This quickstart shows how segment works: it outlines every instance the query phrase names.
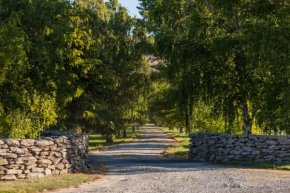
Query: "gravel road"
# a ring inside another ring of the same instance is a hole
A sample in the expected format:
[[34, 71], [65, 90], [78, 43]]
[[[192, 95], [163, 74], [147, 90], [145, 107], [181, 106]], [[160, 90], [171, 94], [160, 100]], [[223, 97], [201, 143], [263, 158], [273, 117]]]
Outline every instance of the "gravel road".
[[90, 155], [90, 161], [93, 163], [101, 163], [108, 166], [108, 171], [103, 179], [97, 180], [89, 184], [84, 184], [78, 188], [72, 188], [58, 191], [62, 193], [119, 193], [123, 192], [130, 193], [146, 193], [162, 192], [174, 193], [176, 192], [187, 193], [268, 193], [272, 192], [279, 193], [290, 193], [290, 172], [282, 171], [236, 168], [232, 168], [204, 163], [194, 163], [189, 160], [163, 157], [163, 151], [175, 141], [154, 127], [146, 127], [141, 138], [131, 143], [119, 145], [108, 150], [94, 155]]

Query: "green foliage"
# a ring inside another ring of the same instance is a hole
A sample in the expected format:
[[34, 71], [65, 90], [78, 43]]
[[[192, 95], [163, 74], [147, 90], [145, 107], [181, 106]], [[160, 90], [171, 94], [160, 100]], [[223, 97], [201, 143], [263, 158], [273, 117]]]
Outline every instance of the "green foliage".
[[[140, 0], [140, 10], [147, 28], [154, 38], [155, 42], [155, 56], [162, 61], [161, 73], [165, 80], [169, 84], [168, 89], [173, 89], [177, 96], [174, 101], [175, 105], [171, 109], [179, 108], [181, 117], [187, 132], [193, 129], [197, 123], [201, 125], [194, 129], [199, 131], [209, 130], [223, 131], [216, 128], [209, 129], [208, 124], [221, 123], [221, 117], [226, 132], [237, 132], [238, 128], [243, 128], [243, 132], [247, 134], [252, 132], [252, 126], [270, 134], [289, 133], [289, 94], [289, 39], [289, 18], [290, 4], [286, 1], [249, 1], [199, 0], [195, 1], [185, 0], [162, 0], [158, 1], [146, 0]], [[169, 97], [164, 97], [166, 102]]]
[[60, 0], [45, 1], [41, 0], [28, 1], [9, 0], [1, 1], [0, 18], [0, 123], [0, 136], [6, 135], [21, 138], [38, 136], [40, 131], [49, 129], [72, 130], [78, 130], [88, 132], [99, 132], [109, 135], [123, 129], [129, 124], [144, 124], [147, 119], [147, 108], [145, 98], [147, 91], [149, 68], [144, 55], [148, 41], [146, 30], [137, 19], [129, 16], [126, 9], [113, 0], [106, 3], [102, 0], [78, 0], [74, 1]]

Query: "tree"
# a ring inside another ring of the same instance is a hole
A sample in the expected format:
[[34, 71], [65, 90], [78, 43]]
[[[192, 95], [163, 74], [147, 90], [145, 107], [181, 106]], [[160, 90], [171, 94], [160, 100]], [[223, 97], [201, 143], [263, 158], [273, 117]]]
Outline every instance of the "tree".
[[184, 102], [179, 105], [185, 115], [185, 125], [189, 129], [194, 107], [201, 101], [206, 104], [214, 104], [213, 112], [223, 115], [228, 132], [231, 132], [236, 119], [242, 118], [242, 126], [244, 134], [251, 134], [253, 122], [266, 130], [270, 122], [275, 131], [285, 128], [290, 113], [286, 109], [288, 105], [286, 93], [289, 89], [287, 63], [289, 47], [286, 31], [289, 27], [289, 3], [285, 2], [269, 1], [219, 1], [205, 0], [191, 1], [187, 0], [179, 1], [175, 0], [163, 1], [142, 0], [140, 8], [149, 31], [154, 35], [156, 54], [160, 59], [166, 62], [169, 83], [177, 88]]
[[[112, 0], [106, 3], [102, 0], [79, 0], [73, 1], [61, 0], [41, 1], [43, 0], [28, 1], [7, 0], [9, 1], [1, 1], [0, 15], [1, 19], [0, 28], [0, 59], [1, 63], [0, 76], [0, 135], [8, 134], [13, 137], [37, 137], [40, 131], [53, 129], [64, 130], [76, 130], [84, 132], [96, 132], [106, 135], [108, 141], [112, 141], [116, 131], [125, 131], [126, 125], [131, 124], [144, 123], [146, 108], [146, 93], [149, 69], [145, 59], [143, 45], [147, 43], [147, 33], [145, 28], [140, 25], [136, 18], [130, 17], [126, 9], [118, 4], [117, 0]], [[129, 111], [133, 111], [134, 118], [129, 116]]]

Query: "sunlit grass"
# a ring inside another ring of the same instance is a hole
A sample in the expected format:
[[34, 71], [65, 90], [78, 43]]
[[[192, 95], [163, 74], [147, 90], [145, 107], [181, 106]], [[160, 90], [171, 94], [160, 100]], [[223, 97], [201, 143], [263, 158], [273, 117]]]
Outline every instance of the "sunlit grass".
[[159, 128], [161, 129], [166, 133], [171, 136], [174, 137], [177, 142], [174, 146], [170, 147], [171, 148], [166, 149], [166, 153], [170, 155], [180, 156], [184, 157], [188, 157], [189, 145], [189, 139], [187, 134], [183, 133], [179, 133], [179, 131], [175, 129], [176, 130], [169, 130], [169, 128], [163, 127], [164, 128]]
[[290, 164], [279, 163], [267, 162], [239, 162], [229, 161], [225, 162], [221, 161], [215, 161], [217, 162], [213, 162], [213, 164], [217, 164], [221, 165], [230, 166], [245, 167], [249, 168], [264, 169], [284, 170], [290, 170]]
[[64, 174], [66, 175], [53, 176], [49, 176], [44, 178], [30, 179], [21, 180], [5, 182], [1, 181], [0, 184], [0, 192], [3, 193], [36, 193], [42, 191], [50, 191], [59, 189], [72, 187], [77, 186], [83, 183], [88, 182], [100, 177], [100, 176], [92, 174]]
[[127, 138], [115, 138], [115, 139], [114, 143], [106, 143], [106, 140], [104, 136], [100, 135], [90, 135], [89, 138], [89, 151], [98, 151], [105, 150], [109, 147], [113, 145], [116, 145], [121, 143], [125, 143], [133, 141], [140, 136], [143, 131], [144, 130], [137, 130], [134, 132], [133, 133], [131, 129], [128, 129], [127, 132]]

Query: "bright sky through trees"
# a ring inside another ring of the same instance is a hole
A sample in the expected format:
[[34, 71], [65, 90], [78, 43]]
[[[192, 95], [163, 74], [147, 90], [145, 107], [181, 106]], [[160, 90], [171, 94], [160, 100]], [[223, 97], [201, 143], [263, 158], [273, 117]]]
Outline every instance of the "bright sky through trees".
[[[137, 8], [138, 4], [139, 6], [139, 1], [137, 0], [119, 0], [119, 2], [122, 6], [126, 7], [129, 12], [131, 16], [137, 16], [139, 18], [141, 17]], [[109, 0], [105, 0], [107, 1]]]

